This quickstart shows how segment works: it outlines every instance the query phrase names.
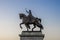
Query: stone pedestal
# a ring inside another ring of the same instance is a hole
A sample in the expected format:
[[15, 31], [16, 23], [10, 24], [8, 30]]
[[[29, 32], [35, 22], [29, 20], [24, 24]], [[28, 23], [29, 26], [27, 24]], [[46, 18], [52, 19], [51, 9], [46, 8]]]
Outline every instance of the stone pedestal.
[[22, 34], [19, 34], [20, 38], [20, 40], [43, 40], [44, 36], [45, 35], [41, 33], [43, 32], [35, 31], [22, 31]]

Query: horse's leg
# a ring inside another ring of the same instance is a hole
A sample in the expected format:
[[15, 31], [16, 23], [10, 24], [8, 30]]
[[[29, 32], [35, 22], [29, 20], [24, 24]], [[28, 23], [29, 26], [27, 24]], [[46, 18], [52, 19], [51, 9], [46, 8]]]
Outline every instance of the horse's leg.
[[21, 25], [25, 23], [20, 23], [20, 27], [22, 30], [22, 26]]
[[41, 24], [40, 24], [36, 22], [35, 23], [37, 26], [38, 27], [40, 28], [40, 33], [41, 31]]
[[30, 27], [31, 26], [27, 25], [27, 31], [29, 31]]
[[40, 23], [38, 26], [40, 28], [40, 32], [42, 32], [43, 27], [42, 26]]
[[27, 27], [27, 31], [30, 31], [28, 29]]
[[42, 32], [41, 29], [40, 27], [40, 32]]
[[40, 28], [40, 31], [41, 33], [43, 28], [44, 29], [41, 23], [40, 25], [39, 23], [38, 27]]
[[41, 32], [41, 28], [40, 24], [38, 25], [36, 25], [40, 28], [40, 32]]
[[31, 27], [27, 24], [25, 24], [25, 25], [27, 29], [27, 31], [29, 31], [28, 28], [29, 28]]
[[34, 24], [33, 23], [34, 27], [32, 28], [32, 32], [35, 27], [36, 29], [36, 25]]

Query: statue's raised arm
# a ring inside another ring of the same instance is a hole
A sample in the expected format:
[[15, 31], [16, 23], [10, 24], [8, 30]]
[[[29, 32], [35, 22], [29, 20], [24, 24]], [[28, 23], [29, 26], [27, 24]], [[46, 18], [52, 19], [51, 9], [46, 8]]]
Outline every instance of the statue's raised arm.
[[27, 11], [26, 9], [27, 14], [28, 12], [30, 16], [31, 14], [32, 16], [32, 14], [31, 10]]

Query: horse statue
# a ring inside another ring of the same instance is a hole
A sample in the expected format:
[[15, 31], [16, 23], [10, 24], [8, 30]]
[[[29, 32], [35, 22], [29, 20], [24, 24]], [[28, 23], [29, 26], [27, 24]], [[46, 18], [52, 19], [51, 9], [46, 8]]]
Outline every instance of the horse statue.
[[21, 25], [24, 24], [25, 24], [25, 25], [27, 29], [27, 32], [29, 28], [30, 30], [30, 26], [28, 25], [33, 24], [35, 26], [32, 28], [32, 32], [35, 27], [36, 29], [36, 26], [40, 28], [40, 33], [43, 28], [42, 24], [41, 23], [41, 19], [31, 16], [33, 17], [29, 19], [29, 16], [24, 15], [26, 14], [20, 13], [19, 16], [21, 20], [22, 18], [22, 23], [20, 23], [20, 28], [22, 29], [22, 26]]

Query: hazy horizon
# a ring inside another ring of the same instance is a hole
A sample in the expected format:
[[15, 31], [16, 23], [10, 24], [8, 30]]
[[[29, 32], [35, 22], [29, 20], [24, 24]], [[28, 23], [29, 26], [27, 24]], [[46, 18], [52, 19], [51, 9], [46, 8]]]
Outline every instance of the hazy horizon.
[[[33, 10], [32, 11], [33, 16], [41, 18], [42, 20], [43, 28], [44, 26], [43, 34], [45, 34], [45, 36], [44, 40], [60, 40], [60, 1], [58, 0], [0, 0], [0, 40], [20, 40], [20, 37], [17, 35], [21, 34], [21, 30], [22, 31], [19, 26], [19, 25], [21, 22], [21, 20], [19, 18], [19, 13], [26, 13], [24, 14], [28, 15], [25, 10], [25, 8]], [[27, 28], [22, 29], [24, 30]], [[36, 30], [38, 29], [37, 27]]]

